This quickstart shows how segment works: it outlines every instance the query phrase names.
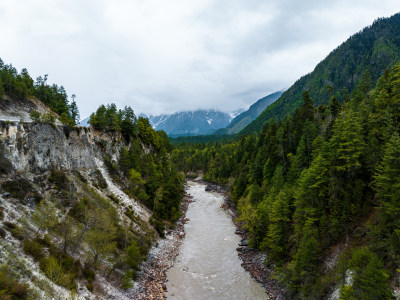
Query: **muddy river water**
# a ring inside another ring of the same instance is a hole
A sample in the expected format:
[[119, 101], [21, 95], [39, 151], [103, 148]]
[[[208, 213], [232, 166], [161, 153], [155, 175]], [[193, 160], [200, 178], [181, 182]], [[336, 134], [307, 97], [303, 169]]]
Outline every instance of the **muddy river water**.
[[204, 184], [189, 182], [187, 192], [193, 196], [194, 203], [190, 203], [186, 216], [190, 220], [185, 226], [186, 236], [184, 240], [174, 266], [167, 273], [167, 299], [194, 299], [227, 299], [231, 300], [236, 299], [268, 299], [263, 287], [254, 280], [242, 267], [236, 249], [241, 238], [234, 233], [236, 229], [229, 214], [220, 207], [224, 199], [221, 194], [210, 192], [206, 192]]

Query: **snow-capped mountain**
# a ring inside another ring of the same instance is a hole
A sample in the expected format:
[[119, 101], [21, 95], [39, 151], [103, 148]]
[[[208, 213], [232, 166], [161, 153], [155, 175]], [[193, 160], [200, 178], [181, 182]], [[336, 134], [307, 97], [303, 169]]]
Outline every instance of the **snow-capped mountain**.
[[90, 118], [91, 117], [88, 117], [80, 121], [79, 125], [82, 126], [87, 127], [91, 126], [90, 125], [88, 122]]
[[248, 110], [238, 114], [232, 118], [232, 122], [225, 128], [217, 130], [214, 134], [221, 135], [230, 134], [234, 134], [239, 132], [259, 116], [268, 106], [276, 101], [282, 94], [282, 90], [271, 94], [265, 97], [260, 99], [255, 103], [250, 106]]
[[225, 128], [240, 111], [232, 113], [226, 113], [214, 110], [199, 110], [195, 111], [187, 111], [170, 114], [165, 114], [154, 116], [147, 116], [152, 126], [157, 130], [164, 130], [169, 136], [174, 137], [181, 136], [204, 135], [210, 134], [220, 128]]

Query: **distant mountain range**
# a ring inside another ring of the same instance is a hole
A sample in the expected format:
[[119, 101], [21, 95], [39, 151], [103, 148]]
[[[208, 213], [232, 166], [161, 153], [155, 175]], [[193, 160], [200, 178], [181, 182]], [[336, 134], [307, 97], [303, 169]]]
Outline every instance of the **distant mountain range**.
[[[255, 103], [250, 106], [248, 110], [240, 109], [230, 113], [226, 113], [215, 110], [202, 110], [178, 112], [171, 114], [152, 115], [148, 116], [144, 114], [138, 115], [148, 118], [150, 123], [155, 130], [163, 130], [172, 138], [183, 136], [188, 136], [209, 135], [213, 134], [218, 135], [231, 135], [239, 132], [259, 116], [268, 106], [276, 101], [282, 94], [282, 92], [276, 92], [260, 99]], [[80, 125], [87, 127], [90, 125], [88, 122], [90, 118], [88, 117], [80, 121]]]
[[91, 117], [88, 117], [80, 121], [79, 125], [86, 127], [89, 127], [90, 125], [88, 122], [90, 118]]
[[213, 134], [221, 135], [230, 134], [234, 134], [239, 132], [259, 116], [268, 106], [276, 101], [281, 96], [283, 92], [279, 91], [281, 92], [276, 92], [258, 100], [257, 102], [250, 106], [248, 110], [236, 116], [227, 127], [218, 130]]
[[152, 126], [157, 130], [163, 130], [171, 137], [203, 135], [209, 135], [216, 131], [217, 129], [224, 128], [230, 124], [230, 123], [242, 110], [237, 112], [229, 113], [213, 110], [198, 110], [196, 111], [187, 111], [170, 114], [165, 114], [154, 116], [147, 116]]

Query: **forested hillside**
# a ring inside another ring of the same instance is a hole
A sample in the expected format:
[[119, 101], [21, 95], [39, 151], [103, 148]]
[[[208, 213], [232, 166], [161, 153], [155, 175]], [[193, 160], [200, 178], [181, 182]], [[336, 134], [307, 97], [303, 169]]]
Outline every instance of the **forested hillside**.
[[280, 97], [281, 98], [271, 105], [254, 121], [247, 126], [242, 132], [243, 134], [260, 132], [266, 122], [271, 119], [280, 120], [300, 106], [302, 102], [302, 94], [307, 90], [316, 104], [327, 104], [331, 96], [335, 96], [337, 100], [341, 103], [347, 100], [352, 93], [355, 87], [366, 71], [370, 74], [373, 84], [381, 76], [387, 67], [392, 66], [400, 59], [400, 13], [388, 18], [377, 19], [373, 24], [354, 35], [333, 51], [321, 62], [316, 67], [313, 72], [302, 77]]
[[34, 81], [30, 76], [28, 72], [25, 68], [19, 73], [11, 64], [7, 65], [0, 58], [0, 98], [3, 103], [0, 104], [6, 105], [3, 101], [7, 99], [17, 100], [21, 101], [31, 97], [36, 97], [60, 116], [60, 121], [67, 125], [74, 125], [79, 122], [79, 111], [75, 101], [75, 94], [72, 95], [72, 101], [70, 104], [69, 102], [67, 93], [63, 86], [59, 86], [55, 84], [51, 85], [47, 84], [48, 75], [40, 76]]
[[[341, 104], [335, 96], [317, 101], [327, 105], [316, 105], [311, 93], [303, 92], [301, 104], [292, 114], [277, 122], [270, 120], [262, 129], [261, 134], [243, 136], [237, 141], [212, 145], [186, 146], [173, 151], [174, 162], [183, 171], [203, 171], [205, 180], [227, 185], [239, 215], [238, 219], [249, 233], [249, 245], [268, 252], [268, 264], [275, 267], [275, 277], [290, 289], [291, 297], [319, 299], [332, 293], [335, 288], [339, 288], [341, 299], [391, 299], [393, 287], [398, 285], [400, 254], [400, 192], [400, 63], [393, 68], [385, 71], [373, 88], [368, 72], [360, 80], [351, 96]], [[372, 27], [377, 26], [390, 20], [380, 20]], [[398, 16], [389, 21], [397, 20]]]
[[[181, 201], [183, 197], [184, 174], [178, 172], [172, 163], [170, 155], [172, 148], [165, 132], [154, 130], [146, 118], [137, 118], [131, 108], [117, 109], [116, 105], [102, 105], [90, 117], [91, 128], [75, 126], [77, 109], [74, 101], [70, 104], [63, 88], [56, 85], [48, 86], [45, 78], [33, 82], [25, 69], [19, 75], [11, 65], [2, 65], [0, 72], [3, 90], [0, 96], [0, 116], [9, 116], [10, 112], [27, 111], [37, 108], [47, 112], [42, 116], [37, 110], [30, 111], [32, 120], [0, 120], [0, 299], [85, 299], [89, 298], [110, 299], [133, 299], [137, 291], [132, 288], [142, 264], [154, 242], [172, 227], [181, 214]], [[64, 125], [57, 125], [55, 118], [63, 121]]]
[[239, 132], [260, 115], [265, 109], [279, 98], [282, 94], [282, 92], [276, 92], [260, 99], [255, 103], [250, 106], [248, 110], [240, 114], [233, 119], [226, 128], [222, 128], [216, 131], [214, 134], [215, 135], [235, 134]]
[[139, 117], [137, 119], [131, 107], [126, 107], [122, 110], [117, 110], [115, 103], [107, 106], [101, 105], [96, 112], [91, 115], [89, 122], [96, 130], [114, 133], [121, 133], [127, 144], [121, 149], [118, 164], [112, 163], [110, 158], [105, 157], [110, 173], [114, 176], [116, 181], [122, 180], [122, 182], [126, 187], [126, 193], [132, 197], [139, 200], [152, 210], [152, 222], [160, 235], [164, 235], [164, 225], [163, 221], [175, 222], [180, 215], [180, 203], [183, 193], [183, 182], [184, 178], [176, 171], [170, 159], [169, 154], [172, 150], [167, 134], [163, 131], [155, 131], [150, 124], [147, 118]]

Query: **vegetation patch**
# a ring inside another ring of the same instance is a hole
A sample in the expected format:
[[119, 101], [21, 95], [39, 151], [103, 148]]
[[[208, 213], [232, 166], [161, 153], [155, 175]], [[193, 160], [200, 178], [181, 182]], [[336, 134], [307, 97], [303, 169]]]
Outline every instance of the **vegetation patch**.
[[8, 267], [6, 266], [0, 266], [0, 299], [8, 300], [9, 299], [29, 299], [30, 291], [28, 285], [19, 282], [11, 276], [8, 271]]
[[0, 238], [5, 238], [6, 234], [6, 231], [2, 228], [0, 226]]
[[1, 183], [2, 188], [6, 191], [9, 192], [12, 197], [22, 200], [28, 199], [32, 199], [37, 203], [39, 203], [42, 198], [41, 196], [35, 189], [29, 181], [23, 178], [17, 178], [19, 179], [5, 181]]
[[73, 173], [82, 183], [87, 183], [87, 179], [77, 170], [74, 170]]
[[[81, 266], [79, 262], [74, 260], [72, 257], [62, 252], [53, 244], [49, 238], [42, 238], [37, 237], [33, 239], [26, 239], [23, 244], [23, 248], [26, 254], [32, 256], [35, 260], [39, 262], [40, 269], [46, 274], [46, 276], [56, 284], [64, 287], [70, 290], [76, 290], [76, 281], [79, 277], [81, 273]], [[49, 252], [49, 255], [45, 254]]]
[[118, 205], [120, 204], [120, 200], [113, 194], [109, 194], [108, 197], [110, 199], [116, 204]]
[[4, 144], [2, 143], [0, 143], [0, 174], [10, 174], [13, 170], [14, 169], [10, 161], [5, 157]]
[[50, 171], [52, 172], [48, 178], [48, 181], [53, 184], [55, 185], [55, 189], [60, 190], [69, 191], [70, 189], [70, 183], [68, 178], [63, 170], [58, 170], [54, 169]]
[[26, 235], [24, 229], [18, 225], [14, 223], [6, 221], [6, 222], [3, 223], [5, 227], [13, 236], [15, 238], [19, 240], [23, 240], [24, 239]]
[[90, 266], [89, 264], [85, 264], [84, 268], [82, 270], [82, 274], [84, 278], [85, 278], [87, 282], [86, 287], [87, 287], [89, 291], [93, 292], [93, 281], [94, 283], [96, 273], [95, 272]]
[[[342, 287], [342, 299], [391, 299], [389, 283], [397, 280], [400, 257], [400, 223], [399, 218], [400, 204], [400, 122], [400, 63], [391, 69], [387, 69], [374, 86], [371, 75], [366, 71], [351, 94], [340, 102], [332, 90], [329, 98], [324, 99], [324, 105], [315, 106], [309, 92], [303, 91], [302, 102], [293, 114], [278, 122], [273, 119], [266, 123], [258, 135], [243, 135], [234, 140], [223, 143], [194, 145], [190, 144], [180, 145], [173, 153], [173, 161], [181, 171], [202, 171], [205, 180], [228, 185], [231, 198], [237, 209], [239, 222], [248, 235], [248, 246], [267, 251], [269, 264], [275, 266], [276, 278], [287, 287], [292, 298], [318, 299], [326, 297], [336, 283], [343, 285], [350, 273], [354, 283]], [[341, 267], [326, 272], [325, 259], [331, 248], [344, 240], [355, 241], [347, 259], [340, 259]]]
[[103, 189], [107, 188], [107, 183], [105, 179], [100, 171], [101, 170], [96, 169], [92, 174], [93, 175], [95, 180], [94, 181], [94, 186], [98, 188]]

